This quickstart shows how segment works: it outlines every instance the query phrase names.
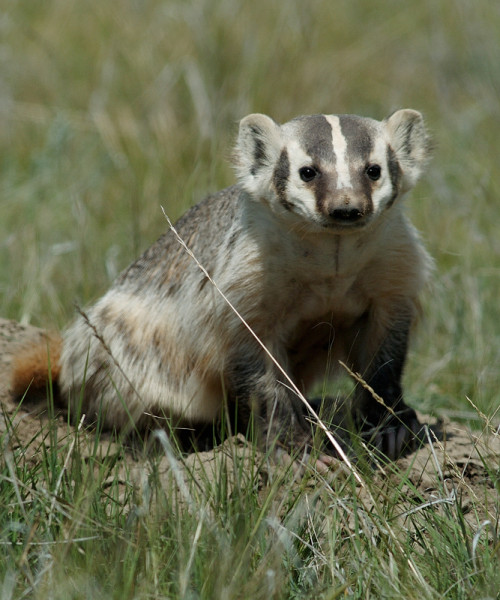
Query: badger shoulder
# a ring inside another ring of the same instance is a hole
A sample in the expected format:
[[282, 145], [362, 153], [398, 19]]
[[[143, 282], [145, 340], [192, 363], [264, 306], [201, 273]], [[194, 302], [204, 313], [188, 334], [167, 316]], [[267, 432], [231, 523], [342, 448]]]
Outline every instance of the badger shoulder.
[[238, 185], [234, 185], [208, 196], [185, 212], [174, 225], [175, 232], [170, 228], [134, 262], [122, 272], [114, 283], [112, 288], [125, 288], [150, 291], [159, 290], [164, 294], [177, 289], [181, 275], [187, 270], [196, 271], [196, 267], [180, 241], [181, 239], [207, 269], [211, 268], [222, 245], [226, 244], [229, 248], [235, 240], [229, 236], [237, 220], [235, 215], [240, 211], [239, 200], [241, 190]]

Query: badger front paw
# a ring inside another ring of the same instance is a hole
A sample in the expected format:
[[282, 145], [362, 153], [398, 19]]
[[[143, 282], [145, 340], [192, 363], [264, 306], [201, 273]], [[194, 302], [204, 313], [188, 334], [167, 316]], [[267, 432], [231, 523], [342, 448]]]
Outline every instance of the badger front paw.
[[369, 415], [363, 419], [360, 429], [361, 435], [364, 441], [390, 460], [394, 460], [415, 450], [422, 441], [423, 427], [418, 418], [415, 411], [407, 405], [392, 413], [386, 412], [382, 418], [379, 412], [377, 415], [378, 421]]

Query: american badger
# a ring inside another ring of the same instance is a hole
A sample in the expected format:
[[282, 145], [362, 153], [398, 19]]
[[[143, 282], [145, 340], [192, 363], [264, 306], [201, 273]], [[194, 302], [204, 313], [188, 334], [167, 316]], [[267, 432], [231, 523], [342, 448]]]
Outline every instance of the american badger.
[[[364, 428], [389, 427], [389, 454], [396, 453], [418, 424], [416, 413], [403, 402], [401, 383], [410, 327], [417, 311], [418, 297], [432, 264], [415, 230], [404, 214], [400, 198], [414, 186], [428, 158], [429, 142], [420, 113], [410, 109], [397, 111], [382, 122], [354, 115], [303, 115], [281, 125], [263, 114], [252, 114], [241, 120], [235, 152], [237, 184], [208, 197], [188, 211], [175, 225], [178, 233], [236, 309], [304, 394], [315, 381], [334, 376], [340, 359], [354, 369], [391, 410], [376, 401], [367, 386], [357, 385], [354, 402], [355, 420]], [[145, 428], [154, 414], [184, 424], [208, 423], [217, 419], [225, 400], [247, 418], [253, 414], [262, 441], [272, 439], [289, 449], [307, 446], [312, 436], [301, 403], [270, 359], [178, 241], [170, 229], [118, 278], [109, 291], [64, 332], [60, 360], [57, 347], [52, 347], [52, 372], [70, 409], [112, 429]], [[31, 381], [42, 383], [47, 377], [46, 353], [42, 364], [34, 351], [17, 356], [12, 390], [22, 393]]]

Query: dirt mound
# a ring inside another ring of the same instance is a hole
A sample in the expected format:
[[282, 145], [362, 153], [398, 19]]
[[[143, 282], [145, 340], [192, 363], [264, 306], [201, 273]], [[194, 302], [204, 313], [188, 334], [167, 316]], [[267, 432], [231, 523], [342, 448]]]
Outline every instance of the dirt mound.
[[[438, 486], [449, 490], [451, 495], [460, 493], [465, 509], [468, 503], [475, 505], [478, 498], [482, 499], [483, 513], [480, 517], [495, 520], [499, 501], [494, 489], [497, 478], [500, 455], [500, 434], [486, 426], [482, 432], [475, 432], [462, 425], [452, 422], [446, 422], [440, 425], [439, 440], [430, 428], [428, 431], [428, 442], [415, 452], [397, 461], [394, 471], [389, 466], [381, 467], [374, 476], [396, 483], [401, 472], [408, 474], [408, 483], [402, 491], [402, 496], [414, 495], [416, 490], [431, 503], [435, 500]], [[42, 411], [40, 405], [16, 404], [9, 394], [10, 369], [13, 352], [20, 346], [32, 343], [45, 334], [42, 330], [29, 326], [24, 326], [12, 321], [0, 319], [0, 438], [12, 449], [26, 448], [26, 460], [35, 460], [43, 445], [47, 443], [47, 424], [57, 428], [57, 439], [63, 444], [72, 431], [65, 418], [64, 412], [52, 416], [45, 405]], [[229, 467], [236, 457], [256, 463], [251, 457], [256, 451], [239, 436], [226, 442], [214, 450], [190, 455], [182, 461], [165, 455], [159, 470], [166, 476], [179, 467], [182, 476], [189, 472], [196, 476], [198, 471], [209, 477], [215, 460], [221, 456]], [[101, 434], [100, 439], [103, 454], [117, 453], [121, 459], [137, 467], [137, 458], [130, 456], [111, 437]], [[96, 443], [91, 432], [82, 432], [83, 438], [88, 437], [89, 446]], [[496, 465], [496, 472], [491, 473], [491, 465]], [[485, 488], [490, 492], [485, 495]]]

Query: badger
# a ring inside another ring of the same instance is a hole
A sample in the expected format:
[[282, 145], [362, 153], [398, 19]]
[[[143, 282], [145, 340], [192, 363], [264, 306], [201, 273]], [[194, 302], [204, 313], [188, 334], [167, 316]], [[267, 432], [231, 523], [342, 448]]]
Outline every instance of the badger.
[[[188, 427], [217, 421], [224, 407], [235, 407], [245, 423], [252, 419], [261, 444], [275, 443], [290, 451], [310, 446], [313, 434], [299, 398], [284, 378], [283, 371], [304, 395], [318, 382], [338, 376], [340, 360], [362, 379], [353, 392], [353, 420], [363, 431], [386, 431], [385, 452], [395, 456], [419, 426], [417, 415], [404, 401], [401, 382], [411, 326], [418, 312], [420, 293], [432, 269], [432, 261], [403, 210], [402, 198], [416, 183], [429, 157], [429, 138], [420, 112], [404, 108], [381, 121], [354, 115], [303, 115], [281, 125], [264, 114], [251, 114], [241, 120], [234, 155], [237, 183], [200, 201], [120, 275], [106, 294], [76, 318], [60, 338], [52, 338], [49, 348], [51, 375], [70, 410], [115, 431], [147, 429], [155, 417]], [[18, 353], [14, 364], [12, 390], [19, 396], [29, 387], [42, 386], [48, 377], [47, 345]], [[193, 259], [191, 252], [214, 281], [222, 296]]]

